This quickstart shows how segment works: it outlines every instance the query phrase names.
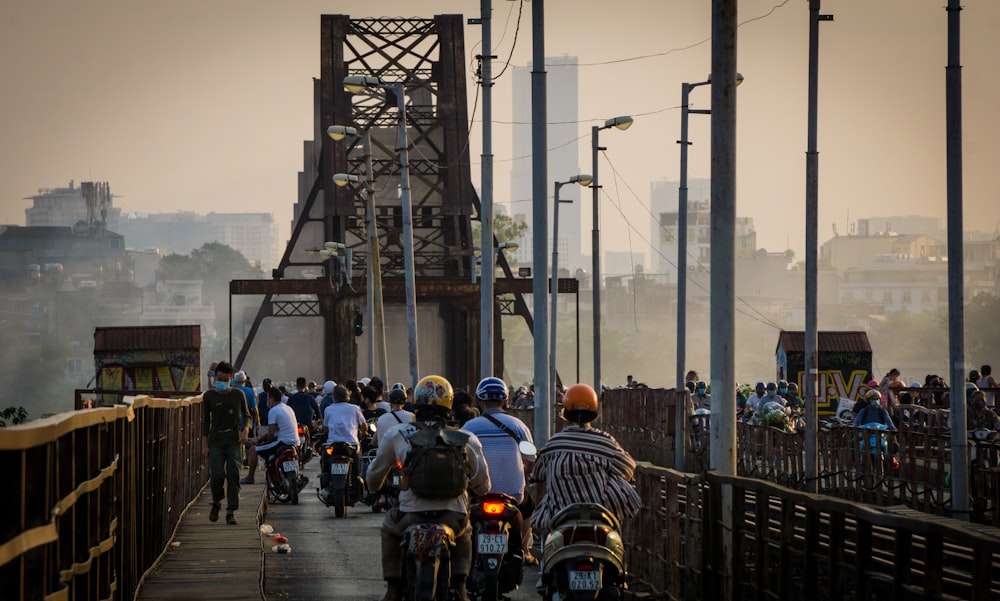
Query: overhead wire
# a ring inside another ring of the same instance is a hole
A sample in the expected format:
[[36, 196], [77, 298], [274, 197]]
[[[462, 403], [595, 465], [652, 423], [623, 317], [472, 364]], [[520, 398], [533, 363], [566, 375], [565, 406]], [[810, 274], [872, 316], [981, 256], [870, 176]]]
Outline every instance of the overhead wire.
[[[627, 217], [619, 204], [612, 203], [616, 208], [630, 230], [635, 231], [651, 250], [665, 260], [667, 264], [677, 270], [677, 265], [669, 258], [662, 254], [652, 242], [643, 236]], [[756, 321], [775, 328], [780, 331], [785, 329], [758, 310], [745, 299], [737, 295], [736, 298], [764, 320], [759, 319], [743, 311], [740, 312]], [[621, 177], [620, 173], [607, 156], [606, 152], [601, 152], [616, 178], [620, 178], [627, 190], [632, 193], [634, 198], [639, 202], [639, 197], [625, 179]], [[697, 265], [707, 273], [712, 272], [694, 256], [688, 253], [689, 257], [693, 259]], [[690, 280], [693, 284], [707, 294], [711, 292], [697, 280]], [[655, 216], [646, 208], [654, 222], [658, 222]], [[666, 231], [661, 224], [660, 230]], [[639, 204], [645, 208], [640, 200]]]

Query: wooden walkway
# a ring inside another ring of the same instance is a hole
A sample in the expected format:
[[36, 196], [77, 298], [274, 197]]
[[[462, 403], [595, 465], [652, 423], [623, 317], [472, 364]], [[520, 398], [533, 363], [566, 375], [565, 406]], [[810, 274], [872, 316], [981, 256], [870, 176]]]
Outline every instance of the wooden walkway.
[[166, 551], [144, 577], [136, 593], [136, 600], [153, 601], [170, 599], [207, 600], [238, 600], [265, 599], [262, 586], [264, 544], [272, 542], [260, 536], [258, 526], [266, 510], [266, 498], [262, 473], [257, 484], [241, 486], [241, 509], [236, 512], [238, 526], [226, 525], [224, 507], [218, 522], [213, 523], [208, 520], [211, 498], [210, 486], [205, 485], [195, 502], [188, 506]]

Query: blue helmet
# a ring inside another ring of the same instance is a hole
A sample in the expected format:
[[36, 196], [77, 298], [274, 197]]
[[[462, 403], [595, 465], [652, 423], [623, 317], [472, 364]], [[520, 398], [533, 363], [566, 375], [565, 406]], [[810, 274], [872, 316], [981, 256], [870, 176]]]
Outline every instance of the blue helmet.
[[476, 389], [476, 397], [482, 400], [507, 400], [508, 396], [508, 390], [506, 385], [500, 378], [492, 377], [488, 377], [481, 380]]

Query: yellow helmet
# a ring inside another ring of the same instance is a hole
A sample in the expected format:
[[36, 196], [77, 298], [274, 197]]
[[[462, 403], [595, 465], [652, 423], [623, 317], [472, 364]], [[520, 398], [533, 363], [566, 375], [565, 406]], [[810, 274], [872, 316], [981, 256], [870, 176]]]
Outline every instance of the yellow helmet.
[[453, 388], [449, 381], [441, 376], [435, 375], [428, 375], [420, 380], [414, 390], [414, 407], [438, 406], [450, 410], [452, 405], [454, 395]]
[[869, 390], [865, 396], [866, 400], [872, 401], [873, 400], [881, 400], [881, 393], [877, 390]]

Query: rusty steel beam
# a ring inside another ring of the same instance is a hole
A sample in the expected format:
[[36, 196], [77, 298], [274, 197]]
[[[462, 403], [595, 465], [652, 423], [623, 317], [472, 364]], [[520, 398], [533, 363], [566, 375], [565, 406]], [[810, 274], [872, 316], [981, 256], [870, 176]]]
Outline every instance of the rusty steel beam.
[[[300, 294], [321, 295], [340, 294], [331, 288], [329, 281], [324, 278], [308, 280], [231, 280], [230, 285], [230, 295], [293, 295]], [[416, 280], [417, 296], [426, 300], [445, 299], [451, 295], [479, 295], [479, 285], [463, 278], [430, 278]], [[530, 294], [532, 290], [532, 280], [520, 278], [498, 278], [495, 282], [495, 294]], [[403, 299], [404, 283], [401, 279], [386, 279], [383, 283], [383, 294], [387, 301]], [[578, 280], [574, 278], [558, 278], [558, 293], [578, 294]], [[364, 294], [364, 283], [355, 285], [354, 291], [343, 295]]]

